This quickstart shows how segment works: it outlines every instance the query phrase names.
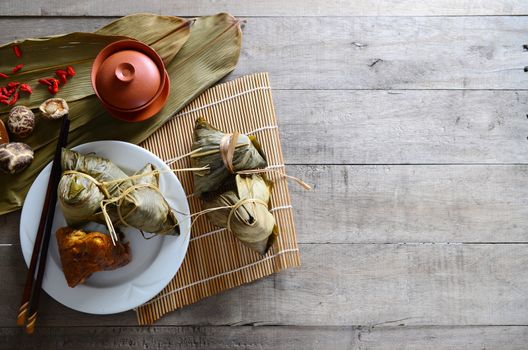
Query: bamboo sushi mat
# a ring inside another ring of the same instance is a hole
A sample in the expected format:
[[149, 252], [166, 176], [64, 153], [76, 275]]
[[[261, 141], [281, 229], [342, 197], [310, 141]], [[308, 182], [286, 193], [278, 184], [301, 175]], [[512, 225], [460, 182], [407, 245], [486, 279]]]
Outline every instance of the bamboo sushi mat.
[[[290, 197], [286, 180], [271, 173], [269, 178], [274, 180], [270, 209], [275, 217], [279, 230], [278, 238], [276, 242], [264, 257], [242, 245], [227, 229], [219, 229], [208, 222], [206, 216], [199, 217], [193, 227], [187, 253], [182, 265], [173, 280], [153, 299], [136, 309], [139, 325], [151, 324], [167, 313], [217, 293], [255, 280], [287, 268], [300, 265], [300, 256], [297, 244]], [[190, 152], [191, 148], [194, 123], [199, 116], [203, 116], [216, 127], [227, 132], [237, 131], [255, 135], [262, 146], [269, 165], [281, 172], [285, 170], [276, 117], [267, 73], [258, 73], [221, 84], [207, 90], [158, 130], [141, 145], [165, 160], [171, 159]], [[193, 191], [192, 173], [176, 173], [188, 195]], [[191, 214], [202, 210], [200, 200], [195, 197], [189, 197]], [[190, 167], [190, 161], [188, 157], [178, 161], [171, 166], [176, 169]]]

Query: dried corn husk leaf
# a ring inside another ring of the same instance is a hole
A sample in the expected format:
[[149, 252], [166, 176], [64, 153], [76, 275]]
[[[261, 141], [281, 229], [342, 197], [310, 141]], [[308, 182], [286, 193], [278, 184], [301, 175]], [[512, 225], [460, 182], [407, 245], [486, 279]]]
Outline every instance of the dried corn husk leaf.
[[[171, 81], [171, 92], [164, 108], [154, 117], [142, 123], [127, 123], [112, 118], [93, 95], [69, 103], [71, 122], [68, 147], [97, 140], [112, 139], [136, 143], [143, 141], [165, 122], [201, 93], [234, 69], [239, 57], [241, 41], [240, 22], [228, 14], [223, 13], [212, 16], [199, 17], [193, 24], [190, 36], [176, 56], [166, 65]], [[0, 176], [0, 214], [18, 209], [22, 204], [29, 187], [39, 172], [52, 158], [60, 125], [57, 121], [42, 121], [28, 141], [30, 145], [35, 151], [35, 158], [30, 167], [16, 177]], [[145, 31], [144, 22], [159, 31], [167, 19], [162, 16], [139, 14], [127, 26], [135, 35], [129, 35], [140, 40], [142, 34], [135, 31]], [[170, 36], [159, 39], [160, 47], [171, 44], [175, 37]], [[105, 34], [112, 29], [111, 24], [102, 29]], [[161, 18], [159, 24], [152, 24], [153, 18]], [[128, 20], [128, 16], [113, 23], [113, 25], [122, 20]], [[56, 97], [63, 97], [60, 92]]]
[[[10, 80], [28, 84], [33, 87], [32, 95], [20, 94], [19, 103], [31, 108], [36, 108], [45, 100], [52, 97], [45, 86], [38, 83], [39, 79], [45, 77], [55, 77], [56, 69], [63, 69], [69, 65], [75, 68], [76, 75], [68, 79], [67, 83], [61, 86], [59, 96], [69, 102], [77, 100], [94, 94], [90, 76], [93, 60], [102, 48], [112, 42], [125, 39], [131, 37], [158, 48], [167, 43], [159, 53], [166, 62], [170, 62], [189, 37], [191, 21], [176, 17], [165, 17], [150, 15], [132, 15], [116, 21], [102, 28], [95, 33], [83, 33], [79, 32], [63, 35], [17, 41], [16, 44], [22, 49], [23, 57], [17, 58], [12, 52], [12, 46], [15, 42], [0, 46], [0, 71], [10, 75]], [[20, 63], [24, 63], [24, 68], [15, 74], [9, 74], [11, 68]], [[8, 112], [9, 106], [0, 105], [0, 113]]]

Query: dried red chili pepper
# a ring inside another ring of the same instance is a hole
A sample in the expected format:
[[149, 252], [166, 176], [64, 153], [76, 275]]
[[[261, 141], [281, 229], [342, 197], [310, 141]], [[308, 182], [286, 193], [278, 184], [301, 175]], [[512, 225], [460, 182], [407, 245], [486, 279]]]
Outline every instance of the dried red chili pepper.
[[66, 84], [67, 82], [67, 74], [57, 74], [57, 75], [59, 78], [61, 84]]
[[2, 87], [0, 90], [1, 94], [3, 95], [7, 95], [7, 89], [6, 87]]
[[68, 75], [68, 72], [67, 71], [62, 69], [59, 69], [55, 71], [55, 73], [57, 76], [64, 75]]
[[[52, 94], [54, 95], [58, 93], [59, 89], [59, 83], [57, 79], [53, 79], [52, 77], [53, 81], [53, 82], [51, 86], [48, 86], [48, 91]], [[48, 80], [50, 80], [49, 78]]]
[[76, 74], [75, 69], [74, 71], [73, 67], [69, 66], [67, 66], [66, 71], [67, 69], [67, 74], [71, 77], [75, 76]]
[[3, 73], [0, 73], [0, 78], [8, 78], [8, 75]]
[[51, 86], [52, 84], [51, 82], [46, 79], [39, 79], [38, 82], [43, 85]]
[[7, 100], [8, 98], [9, 97], [1, 94], [0, 95], [0, 100]]
[[16, 56], [16, 57], [20, 58], [22, 56], [22, 52], [19, 46], [18, 45], [14, 45], [16, 46], [13, 46], [13, 51]]
[[54, 88], [53, 86], [49, 86], [48, 89], [49, 92], [54, 95], [58, 93], [58, 88]]
[[19, 93], [17, 92], [15, 92], [11, 99], [10, 99], [8, 104], [11, 105], [12, 105], [16, 103], [19, 97]]
[[21, 91], [26, 92], [30, 94], [33, 92], [31, 87], [27, 84], [21, 84], [19, 88], [20, 90]]
[[15, 66], [12, 70], [13, 73], [15, 73], [21, 70], [24, 66], [24, 64], [19, 64]]
[[11, 82], [10, 82], [6, 85], [8, 90], [12, 88], [15, 88], [19, 86], [20, 84], [19, 82], [13, 81]]

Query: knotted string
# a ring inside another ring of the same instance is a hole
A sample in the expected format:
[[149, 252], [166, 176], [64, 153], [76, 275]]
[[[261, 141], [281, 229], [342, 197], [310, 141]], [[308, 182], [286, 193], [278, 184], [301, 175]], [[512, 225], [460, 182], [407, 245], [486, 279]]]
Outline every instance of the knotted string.
[[234, 133], [230, 134], [225, 134], [220, 141], [219, 149], [224, 165], [231, 174], [234, 174], [233, 158], [238, 139], [239, 132], [235, 131]]
[[264, 205], [267, 210], [268, 208], [268, 203], [260, 199], [254, 198], [242, 198], [232, 205], [211, 208], [205, 209], [195, 213], [188, 215], [184, 213], [178, 212], [179, 213], [190, 218], [194, 217], [192, 222], [190, 228], [192, 228], [198, 219], [200, 217], [205, 214], [219, 210], [226, 209], [230, 209], [227, 220], [227, 225], [226, 229], [231, 232], [233, 232], [231, 228], [231, 222], [232, 217], [239, 208], [243, 205], [247, 203], [251, 202], [259, 204]]
[[108, 211], [107, 206], [116, 203], [117, 213], [120, 223], [126, 226], [131, 226], [126, 222], [126, 218], [131, 214], [133, 210], [123, 216], [120, 208], [123, 201], [127, 196], [136, 204], [134, 197], [129, 196], [132, 192], [141, 188], [149, 188], [159, 193], [164, 199], [163, 195], [158, 187], [151, 184], [135, 184], [127, 188], [117, 196], [113, 197], [108, 193], [108, 185], [134, 180], [142, 177], [164, 173], [172, 172], [195, 171], [201, 171], [206, 170], [209, 168], [208, 167], [176, 169], [156, 170], [150, 172], [132, 175], [125, 178], [118, 179], [107, 181], [99, 181], [90, 175], [74, 170], [68, 170], [63, 172], [63, 176], [65, 175], [74, 174], [82, 176], [88, 179], [92, 182], [102, 191], [106, 198], [101, 201], [100, 204], [101, 211], [112, 240], [114, 246], [118, 240], [118, 236]]
[[[237, 131], [231, 133], [226, 133], [221, 139], [219, 143], [219, 148], [216, 150], [211, 150], [200, 154], [196, 154], [201, 148], [195, 150], [191, 152], [175, 158], [170, 159], [165, 163], [170, 164], [176, 161], [184, 158], [190, 155], [192, 159], [218, 152], [220, 153], [223, 163], [228, 172], [232, 174], [239, 174], [243, 175], [267, 173], [273, 172], [281, 177], [293, 180], [307, 190], [312, 190], [311, 186], [299, 178], [286, 174], [280, 172], [270, 167], [259, 169], [255, 169], [236, 171], [234, 170], [233, 159], [236, 148], [248, 145], [249, 147], [250, 143], [238, 144], [239, 132]], [[275, 127], [266, 127], [258, 129], [246, 133], [249, 135], [261, 130], [269, 129]]]
[[231, 219], [233, 215], [239, 207], [247, 203], [251, 202], [259, 204], [264, 205], [267, 210], [268, 208], [268, 204], [262, 200], [261, 199], [253, 198], [246, 198], [238, 201], [232, 208], [228, 216], [227, 221], [227, 230], [232, 232], [231, 227]]
[[269, 173], [274, 173], [282, 177], [291, 179], [293, 180], [307, 190], [311, 190], [312, 188], [311, 186], [299, 178], [286, 174], [282, 173], [279, 171], [275, 169], [269, 168], [264, 168], [260, 169], [254, 169], [238, 171], [236, 172], [237, 174], [246, 175], [252, 174]]

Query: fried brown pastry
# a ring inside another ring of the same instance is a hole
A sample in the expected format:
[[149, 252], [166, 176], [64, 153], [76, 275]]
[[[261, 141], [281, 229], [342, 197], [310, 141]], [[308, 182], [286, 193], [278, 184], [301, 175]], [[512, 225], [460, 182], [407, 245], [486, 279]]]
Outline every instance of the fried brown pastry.
[[72, 288], [81, 283], [95, 272], [115, 269], [123, 266], [129, 263], [131, 259], [128, 244], [123, 244], [119, 242], [114, 246], [110, 237], [100, 232], [91, 232], [87, 233], [70, 227], [64, 227], [57, 230], [56, 234], [63, 271], [68, 284]]

